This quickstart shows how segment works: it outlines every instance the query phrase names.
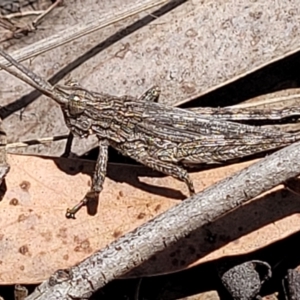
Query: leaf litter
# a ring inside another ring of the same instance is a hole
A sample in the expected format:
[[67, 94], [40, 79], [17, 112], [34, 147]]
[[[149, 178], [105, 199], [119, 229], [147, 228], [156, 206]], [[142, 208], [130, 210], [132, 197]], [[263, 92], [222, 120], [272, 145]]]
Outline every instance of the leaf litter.
[[[113, 164], [109, 165], [108, 174], [98, 205], [91, 215], [84, 209], [79, 212], [76, 220], [69, 220], [64, 217], [66, 208], [71, 206], [83, 196], [90, 182], [90, 175], [94, 166], [92, 162], [60, 158], [56, 159], [17, 155], [7, 155], [11, 169], [6, 178], [7, 190], [1, 204], [0, 226], [1, 230], [0, 237], [1, 242], [0, 253], [1, 261], [0, 276], [1, 284], [36, 283], [45, 279], [58, 269], [66, 268], [77, 263], [108, 244], [120, 236], [133, 229], [180, 202], [186, 192], [184, 184], [170, 177], [162, 177], [143, 167]], [[249, 229], [244, 217], [229, 218], [225, 229], [223, 223], [213, 229], [214, 234], [224, 239], [224, 234], [227, 233], [226, 244], [212, 252], [211, 245], [203, 245], [203, 257], [192, 265], [222, 256], [253, 251], [297, 231], [299, 227], [299, 219], [296, 196], [290, 194], [285, 197], [278, 193], [262, 201], [254, 201], [254, 203], [262, 203], [242, 212], [251, 218]], [[190, 174], [198, 191], [251, 164], [247, 162]], [[136, 274], [152, 275], [177, 271], [189, 266], [176, 266], [163, 263], [158, 259], [157, 264], [144, 265]], [[246, 226], [243, 230], [229, 226], [237, 227]], [[163, 255], [171, 255], [167, 252], [160, 257], [163, 261]], [[272, 212], [273, 216], [268, 216], [268, 211]], [[12, 264], [14, 268], [13, 273], [11, 268]], [[136, 276], [133, 272], [130, 276]]]

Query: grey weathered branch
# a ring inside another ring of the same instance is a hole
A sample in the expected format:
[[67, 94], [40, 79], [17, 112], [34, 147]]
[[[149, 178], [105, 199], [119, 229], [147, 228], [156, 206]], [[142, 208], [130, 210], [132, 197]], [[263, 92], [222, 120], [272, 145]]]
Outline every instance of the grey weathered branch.
[[95, 291], [114, 279], [119, 277], [161, 251], [183, 238], [188, 239], [188, 235], [193, 231], [237, 207], [251, 199], [287, 180], [300, 174], [300, 141], [263, 159], [247, 168], [193, 196], [131, 232], [125, 235], [72, 268], [58, 271], [42, 284], [29, 296], [26, 300], [87, 299]]

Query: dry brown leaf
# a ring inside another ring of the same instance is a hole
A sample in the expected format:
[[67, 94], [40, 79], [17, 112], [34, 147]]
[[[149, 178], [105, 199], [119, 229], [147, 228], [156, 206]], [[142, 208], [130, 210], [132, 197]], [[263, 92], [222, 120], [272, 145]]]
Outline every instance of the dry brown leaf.
[[[66, 208], [70, 207], [84, 195], [90, 185], [90, 177], [86, 174], [91, 174], [94, 166], [92, 162], [63, 159], [55, 160], [28, 156], [8, 155], [8, 161], [12, 167], [6, 179], [7, 190], [4, 198], [0, 204], [0, 284], [27, 283], [35, 283], [43, 280], [56, 270], [73, 265], [114, 240], [121, 235], [133, 229], [176, 204], [186, 191], [184, 184], [172, 178], [154, 176], [153, 172], [142, 167], [109, 165], [108, 174], [95, 216], [88, 215], [85, 209], [80, 211], [76, 220], [67, 220], [64, 216]], [[223, 242], [219, 249], [211, 253], [212, 245], [207, 239], [207, 234], [199, 239], [203, 248], [203, 258], [195, 264], [222, 256], [253, 251], [300, 229], [300, 221], [298, 212], [300, 205], [290, 193], [284, 198], [278, 195], [252, 202], [233, 213], [233, 217], [223, 223], [218, 220], [214, 228], [210, 228]], [[248, 162], [191, 174], [195, 187], [199, 191], [219, 180], [252, 163]], [[167, 253], [167, 259], [162, 256], [158, 259], [157, 264], [143, 265], [137, 272], [146, 275], [176, 271], [186, 266], [176, 264], [170, 257], [179, 258], [180, 254]]]
[[[38, 282], [44, 279], [57, 269], [72, 265], [86, 257], [99, 248], [103, 247], [125, 232], [133, 229], [150, 218], [174, 205], [177, 201], [160, 196], [149, 194], [126, 183], [117, 183], [107, 177], [96, 216], [89, 216], [85, 210], [80, 211], [76, 220], [67, 220], [64, 216], [66, 208], [70, 207], [84, 195], [90, 185], [90, 176], [83, 174], [69, 175], [59, 170], [53, 160], [33, 157], [9, 155], [8, 160], [11, 166], [11, 171], [6, 178], [7, 191], [1, 203], [0, 225], [1, 231], [0, 246], [1, 256], [0, 278], [1, 284], [14, 283], [29, 283]], [[81, 172], [90, 174], [93, 169], [94, 163], [59, 159], [60, 167], [64, 168], [73, 173]], [[114, 168], [110, 172], [112, 177], [118, 175], [119, 179], [130, 180], [136, 172], [127, 166]], [[14, 270], [10, 269], [13, 264]]]

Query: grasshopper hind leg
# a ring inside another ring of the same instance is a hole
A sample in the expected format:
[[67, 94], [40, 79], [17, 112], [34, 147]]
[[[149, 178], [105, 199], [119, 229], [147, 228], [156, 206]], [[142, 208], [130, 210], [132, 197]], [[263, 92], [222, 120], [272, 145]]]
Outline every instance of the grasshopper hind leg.
[[145, 165], [155, 170], [165, 174], [173, 177], [185, 183], [189, 191], [189, 193], [191, 196], [196, 193], [195, 192], [194, 186], [192, 181], [187, 171], [181, 167], [173, 164], [171, 163], [166, 162], [147, 156], [140, 158], [136, 159], [136, 160]]

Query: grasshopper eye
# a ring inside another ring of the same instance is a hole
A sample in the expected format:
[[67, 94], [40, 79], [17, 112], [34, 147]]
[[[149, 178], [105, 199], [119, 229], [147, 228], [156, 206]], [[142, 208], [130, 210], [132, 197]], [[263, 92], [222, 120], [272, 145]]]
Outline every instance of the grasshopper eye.
[[160, 91], [159, 87], [155, 86], [145, 92], [140, 98], [141, 101], [152, 102], [157, 102], [160, 95]]
[[74, 94], [70, 94], [72, 95], [69, 95], [69, 101], [68, 106], [70, 114], [75, 116], [83, 113], [85, 109], [85, 102], [81, 100], [82, 99], [78, 96]]

